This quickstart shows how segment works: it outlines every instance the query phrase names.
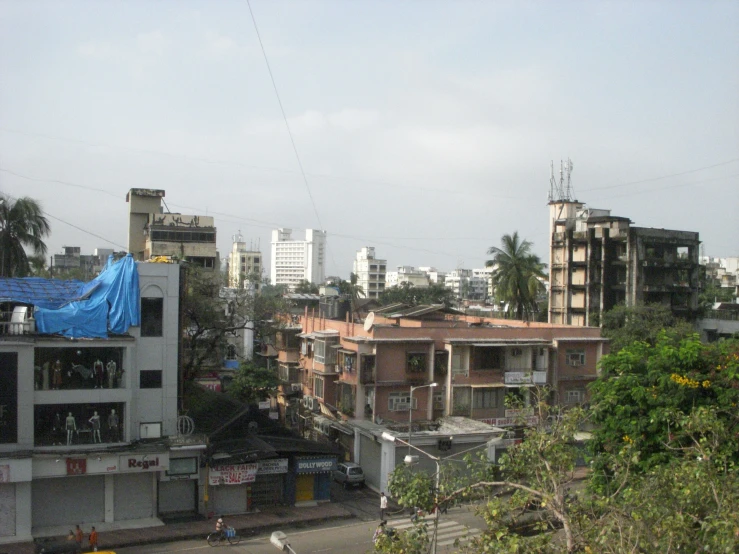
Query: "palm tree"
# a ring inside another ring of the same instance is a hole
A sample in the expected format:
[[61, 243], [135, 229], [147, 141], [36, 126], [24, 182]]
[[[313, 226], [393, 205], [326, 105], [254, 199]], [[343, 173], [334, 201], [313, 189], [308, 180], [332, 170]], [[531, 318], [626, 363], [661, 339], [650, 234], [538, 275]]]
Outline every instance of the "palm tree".
[[31, 273], [31, 269], [28, 256], [24, 247], [28, 247], [37, 255], [45, 255], [47, 250], [43, 238], [50, 233], [50, 226], [39, 204], [36, 200], [26, 197], [16, 199], [14, 203], [10, 198], [0, 195], [0, 277], [22, 277]]
[[507, 303], [507, 314], [515, 313], [515, 319], [530, 319], [537, 311], [537, 296], [545, 288], [540, 280], [546, 277], [544, 271], [546, 264], [542, 263], [537, 255], [531, 253], [532, 243], [527, 240], [521, 240], [517, 231], [511, 235], [505, 234], [501, 240], [501, 248], [490, 247], [486, 253], [494, 255], [493, 259], [487, 261], [486, 266], [493, 267], [492, 277], [497, 299]]

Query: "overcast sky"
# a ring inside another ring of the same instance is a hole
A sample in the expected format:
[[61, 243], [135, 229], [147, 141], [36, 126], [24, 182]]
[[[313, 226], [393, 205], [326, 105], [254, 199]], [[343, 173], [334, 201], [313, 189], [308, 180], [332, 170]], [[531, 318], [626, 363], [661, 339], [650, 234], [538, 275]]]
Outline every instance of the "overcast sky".
[[394, 265], [434, 266], [441, 270], [481, 267], [503, 234], [519, 230], [546, 263], [550, 161], [572, 158], [574, 195], [594, 208], [609, 208], [643, 226], [699, 231], [706, 256], [738, 256], [739, 246], [739, 1], [570, 2], [303, 0], [250, 1], [306, 178], [304, 182], [245, 0], [102, 2], [0, 0], [0, 192], [39, 199], [51, 220], [50, 255], [65, 246], [127, 248], [127, 189], [134, 187], [166, 189], [166, 202], [172, 212], [215, 216], [221, 257], [225, 257], [238, 230], [268, 256], [272, 228], [289, 227], [301, 238], [306, 227], [326, 229], [329, 248], [327, 274], [348, 277], [356, 251], [367, 244]]

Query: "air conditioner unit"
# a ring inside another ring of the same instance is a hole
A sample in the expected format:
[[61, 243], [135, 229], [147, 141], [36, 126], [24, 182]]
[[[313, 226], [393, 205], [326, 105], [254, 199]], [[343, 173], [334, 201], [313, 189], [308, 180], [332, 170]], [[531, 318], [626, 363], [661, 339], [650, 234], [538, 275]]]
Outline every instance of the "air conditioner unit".
[[303, 397], [302, 401], [303, 407], [307, 409], [311, 409], [311, 405], [312, 397], [307, 395]]
[[395, 405], [395, 411], [408, 411], [410, 406], [410, 402], [396, 402]]
[[314, 397], [311, 397], [310, 408], [313, 412], [320, 412], [320, 403], [318, 399]]
[[298, 392], [302, 390], [302, 384], [300, 383], [293, 383], [289, 386], [291, 386], [291, 390], [294, 392]]

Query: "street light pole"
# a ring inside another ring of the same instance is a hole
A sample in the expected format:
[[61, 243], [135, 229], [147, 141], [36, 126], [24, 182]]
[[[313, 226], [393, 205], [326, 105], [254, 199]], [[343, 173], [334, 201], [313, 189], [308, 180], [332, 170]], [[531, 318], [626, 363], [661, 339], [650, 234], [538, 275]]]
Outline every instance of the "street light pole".
[[[403, 444], [407, 444], [409, 448], [409, 453], [411, 448], [420, 452], [435, 462], [436, 466], [434, 501], [434, 522], [433, 545], [432, 553], [437, 554], [437, 542], [439, 514], [439, 498], [440, 476], [440, 464], [441, 458], [432, 455], [408, 442], [398, 438], [387, 432], [382, 432], [382, 439], [391, 442], [399, 442]], [[406, 463], [409, 464], [411, 459], [409, 455], [406, 459]], [[428, 386], [436, 386], [435, 382], [433, 385], [425, 385]]]
[[436, 387], [438, 383], [434, 382], [429, 384], [417, 386], [416, 387], [412, 386], [410, 387], [409, 408], [409, 420], [408, 443], [408, 455], [410, 455], [411, 449], [412, 427], [413, 394], [414, 390], [415, 390], [427, 387]]

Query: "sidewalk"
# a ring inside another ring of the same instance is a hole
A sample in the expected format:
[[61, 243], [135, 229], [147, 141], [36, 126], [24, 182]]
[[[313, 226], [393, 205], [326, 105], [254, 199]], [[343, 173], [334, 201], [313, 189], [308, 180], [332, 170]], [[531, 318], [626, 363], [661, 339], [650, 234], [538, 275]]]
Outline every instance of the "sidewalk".
[[[324, 522], [339, 519], [347, 519], [354, 516], [339, 503], [325, 503], [310, 507], [275, 506], [255, 513], [229, 516], [224, 517], [226, 524], [236, 529], [238, 534], [245, 538], [291, 527], [317, 525]], [[201, 539], [205, 541], [207, 535], [215, 530], [215, 519], [176, 523], [137, 529], [123, 529], [99, 532], [99, 550], [103, 550], [188, 539]], [[0, 553], [25, 554], [34, 554], [34, 543], [0, 544]], [[90, 525], [83, 525], [86, 540]], [[58, 536], [59, 541], [64, 541], [65, 536]]]

